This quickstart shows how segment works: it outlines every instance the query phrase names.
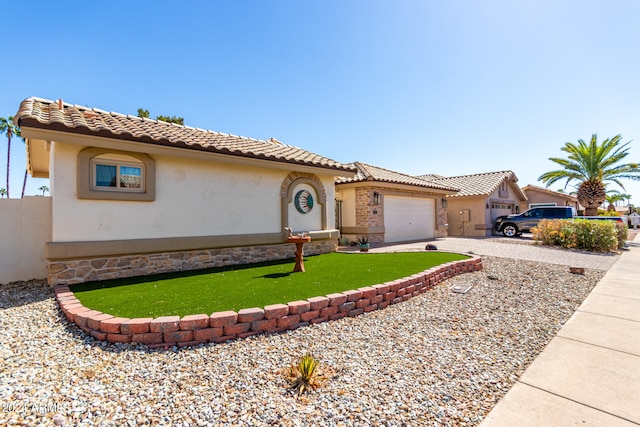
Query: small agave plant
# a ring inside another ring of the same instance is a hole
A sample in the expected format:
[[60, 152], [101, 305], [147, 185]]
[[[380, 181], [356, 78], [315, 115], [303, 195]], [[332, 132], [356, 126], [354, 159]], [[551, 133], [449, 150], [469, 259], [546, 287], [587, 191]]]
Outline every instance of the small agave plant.
[[301, 396], [303, 392], [318, 388], [324, 384], [328, 378], [319, 366], [319, 362], [310, 354], [306, 354], [300, 358], [297, 364], [292, 364], [285, 372], [285, 377], [289, 383], [289, 388], [297, 390], [299, 396]]

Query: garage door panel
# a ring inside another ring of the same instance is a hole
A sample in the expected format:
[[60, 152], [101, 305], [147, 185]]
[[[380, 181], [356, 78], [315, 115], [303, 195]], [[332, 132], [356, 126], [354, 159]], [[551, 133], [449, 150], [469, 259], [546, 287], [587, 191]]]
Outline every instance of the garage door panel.
[[512, 214], [512, 205], [510, 204], [502, 204], [492, 203], [492, 207], [491, 214], [492, 222], [495, 222], [495, 219], [499, 216], [503, 216]]
[[385, 196], [385, 215], [384, 219], [385, 229], [385, 242], [393, 242], [435, 238], [435, 201], [432, 199], [389, 196]]

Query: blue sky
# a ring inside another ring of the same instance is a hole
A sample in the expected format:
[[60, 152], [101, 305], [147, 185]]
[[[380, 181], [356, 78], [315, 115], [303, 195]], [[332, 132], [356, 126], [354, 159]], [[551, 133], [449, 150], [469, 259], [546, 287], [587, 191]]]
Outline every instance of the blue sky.
[[[4, 83], [0, 103], [0, 116], [14, 115], [23, 99], [34, 95], [132, 115], [141, 107], [155, 115], [181, 115], [189, 126], [263, 139], [273, 138], [343, 162], [359, 161], [413, 175], [435, 173], [448, 176], [513, 169], [522, 185], [541, 185], [536, 178], [555, 167], [547, 158], [564, 155], [560, 150], [566, 141], [588, 140], [594, 132], [601, 140], [621, 133], [624, 141], [633, 140], [628, 161], [640, 162], [640, 2], [572, 0], [490, 1], [273, 1], [255, 1], [209, 1], [11, 2], [3, 6], [3, 34], [5, 53], [0, 75]], [[25, 165], [24, 145], [16, 139], [12, 145], [11, 197], [19, 197]], [[5, 187], [6, 141], [3, 137], [0, 152], [0, 186]], [[636, 205], [640, 204], [640, 181], [624, 185]], [[26, 194], [33, 196], [46, 181], [30, 179]]]

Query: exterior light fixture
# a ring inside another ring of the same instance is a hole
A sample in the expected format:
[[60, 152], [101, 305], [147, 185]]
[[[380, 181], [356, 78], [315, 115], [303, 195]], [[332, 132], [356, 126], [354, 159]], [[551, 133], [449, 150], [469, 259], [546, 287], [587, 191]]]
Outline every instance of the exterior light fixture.
[[373, 195], [373, 201], [374, 205], [379, 205], [380, 203], [380, 194], [378, 192], [374, 192]]
[[446, 198], [442, 198], [441, 200], [441, 204], [442, 208], [445, 208], [445, 210], [448, 206], [448, 202]]

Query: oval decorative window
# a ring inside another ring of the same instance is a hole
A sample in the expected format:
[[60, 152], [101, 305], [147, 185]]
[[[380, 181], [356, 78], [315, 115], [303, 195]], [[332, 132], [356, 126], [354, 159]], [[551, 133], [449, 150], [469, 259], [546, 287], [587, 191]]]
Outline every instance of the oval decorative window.
[[295, 206], [298, 211], [303, 214], [309, 213], [313, 208], [313, 195], [307, 190], [301, 190], [296, 193], [294, 200]]

